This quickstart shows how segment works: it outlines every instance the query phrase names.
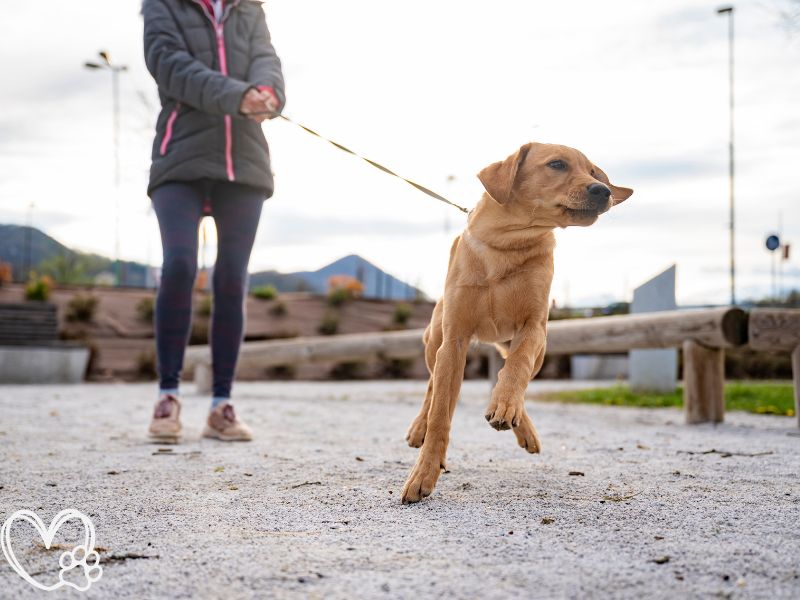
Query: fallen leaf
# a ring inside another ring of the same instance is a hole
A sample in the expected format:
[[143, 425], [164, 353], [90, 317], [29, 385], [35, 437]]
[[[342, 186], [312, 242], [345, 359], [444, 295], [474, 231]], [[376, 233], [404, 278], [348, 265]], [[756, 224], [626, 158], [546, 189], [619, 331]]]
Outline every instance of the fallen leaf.
[[555, 519], [550, 517], [545, 517], [541, 519], [541, 524], [546, 525], [548, 525], [554, 523]]

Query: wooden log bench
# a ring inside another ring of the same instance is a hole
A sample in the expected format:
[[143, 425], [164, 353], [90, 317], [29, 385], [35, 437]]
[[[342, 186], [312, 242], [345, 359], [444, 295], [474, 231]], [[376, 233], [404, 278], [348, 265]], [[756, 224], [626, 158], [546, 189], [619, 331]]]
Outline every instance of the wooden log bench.
[[[685, 355], [685, 374], [684, 397], [687, 423], [723, 420], [724, 410], [724, 349], [743, 345], [747, 339], [747, 314], [739, 308], [718, 308], [554, 321], [548, 324], [548, 354], [617, 353], [639, 348], [658, 348], [683, 347]], [[422, 329], [396, 332], [356, 334], [243, 343], [240, 355], [240, 364], [264, 367], [320, 361], [344, 361], [365, 360], [377, 356], [389, 358], [415, 358], [423, 355]], [[186, 367], [193, 370], [198, 392], [209, 392], [211, 384], [211, 358], [208, 346], [198, 346], [187, 349]], [[492, 345], [480, 344], [473, 351], [490, 356], [490, 377], [494, 376], [503, 364]]]
[[749, 324], [749, 346], [756, 350], [763, 350], [785, 352], [791, 353], [794, 389], [795, 416], [800, 427], [800, 309], [787, 309], [757, 308], [750, 311]]

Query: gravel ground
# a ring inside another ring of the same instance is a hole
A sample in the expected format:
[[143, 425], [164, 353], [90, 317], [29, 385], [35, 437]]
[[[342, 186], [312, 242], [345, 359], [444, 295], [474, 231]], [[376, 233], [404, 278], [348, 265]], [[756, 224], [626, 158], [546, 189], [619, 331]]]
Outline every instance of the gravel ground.
[[[543, 443], [543, 454], [532, 457], [516, 446], [512, 432], [494, 432], [482, 418], [489, 391], [485, 382], [467, 382], [455, 417], [448, 466], [432, 497], [416, 506], [401, 506], [399, 492], [417, 453], [402, 438], [424, 395], [424, 382], [367, 382], [363, 383], [244, 383], [237, 386], [237, 407], [258, 435], [252, 444], [230, 444], [198, 439], [207, 400], [187, 395], [184, 408], [187, 441], [165, 452], [143, 439], [155, 390], [152, 385], [0, 386], [0, 515], [24, 508], [36, 511], [47, 524], [60, 509], [74, 507], [93, 517], [104, 575], [84, 596], [66, 587], [46, 597], [129, 598], [558, 598], [562, 597], [665, 598], [685, 597], [800, 598], [800, 436], [793, 419], [731, 413], [723, 426], [683, 426], [681, 413], [672, 409], [653, 410], [528, 402]], [[28, 525], [16, 523], [11, 540], [24, 566], [45, 584], [58, 581], [57, 557], [78, 533], [65, 527], [55, 538], [61, 550], [45, 551]], [[0, 598], [44, 597], [5, 565], [0, 564]], [[530, 391], [553, 385], [533, 383]]]

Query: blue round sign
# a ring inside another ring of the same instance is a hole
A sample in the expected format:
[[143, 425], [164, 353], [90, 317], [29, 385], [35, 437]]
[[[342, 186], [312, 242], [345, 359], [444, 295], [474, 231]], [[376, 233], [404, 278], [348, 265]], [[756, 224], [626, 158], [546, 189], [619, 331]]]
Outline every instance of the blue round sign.
[[769, 251], [773, 251], [777, 250], [780, 246], [780, 240], [778, 236], [774, 234], [767, 237], [766, 242], [766, 246]]

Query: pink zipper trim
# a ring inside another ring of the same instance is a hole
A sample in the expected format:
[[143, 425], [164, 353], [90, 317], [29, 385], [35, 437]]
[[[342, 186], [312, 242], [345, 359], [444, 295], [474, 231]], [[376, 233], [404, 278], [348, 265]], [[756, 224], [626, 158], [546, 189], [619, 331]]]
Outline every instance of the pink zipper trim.
[[[232, 119], [230, 115], [225, 115], [224, 118], [226, 141], [225, 153], [227, 174], [229, 180], [234, 182], [235, 178], [233, 163], [232, 150]], [[227, 60], [224, 39], [224, 31], [223, 22], [216, 25], [217, 42], [221, 71], [223, 75], [228, 75]]]
[[165, 134], [160, 147], [160, 155], [162, 156], [166, 154], [169, 143], [172, 137], [174, 124], [177, 118], [180, 107], [180, 103], [177, 103], [175, 107], [170, 114], [167, 121]]
[[[220, 70], [223, 75], [228, 75], [227, 60], [224, 39], [224, 23], [217, 23], [213, 13], [209, 12], [209, 8], [205, 3], [200, 0], [192, 0], [201, 7], [201, 9], [211, 22], [215, 30], [217, 42], [218, 55], [220, 63]], [[232, 153], [232, 119], [230, 115], [225, 115], [224, 118], [226, 143], [225, 144], [225, 153], [227, 177], [231, 181], [235, 181], [235, 176]], [[223, 0], [223, 15], [224, 13], [225, 1]]]

